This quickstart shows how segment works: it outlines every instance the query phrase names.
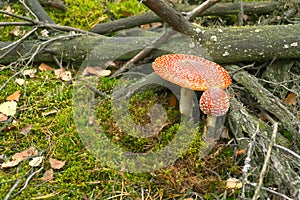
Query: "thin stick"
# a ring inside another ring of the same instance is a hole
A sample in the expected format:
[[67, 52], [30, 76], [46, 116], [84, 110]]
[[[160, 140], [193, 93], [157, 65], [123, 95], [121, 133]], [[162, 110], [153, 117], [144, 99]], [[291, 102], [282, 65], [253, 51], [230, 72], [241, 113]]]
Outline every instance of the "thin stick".
[[251, 163], [250, 165], [251, 160], [252, 150], [255, 142], [256, 136], [259, 132], [259, 125], [257, 125], [257, 128], [255, 132], [254, 132], [248, 145], [248, 148], [247, 155], [244, 162], [244, 166], [242, 170], [243, 173], [242, 178], [243, 176], [242, 180], [243, 184], [242, 189], [242, 199], [245, 199], [245, 186], [248, 181], [247, 179], [248, 177], [247, 173], [251, 167]]
[[152, 42], [152, 44], [151, 44], [145, 48], [136, 55], [125, 64], [111, 76], [113, 78], [118, 76], [125, 71], [131, 69], [134, 65], [136, 63], [144, 58], [156, 47], [165, 41], [169, 38], [176, 33], [175, 31], [165, 30], [161, 36]]
[[197, 16], [198, 16], [206, 10], [220, 1], [221, 0], [208, 0], [204, 2], [200, 5], [191, 11], [187, 13], [187, 18], [190, 22], [192, 20]]
[[20, 177], [18, 180], [17, 178], [17, 180], [13, 186], [9, 191], [7, 195], [5, 196], [4, 200], [8, 200], [10, 197], [10, 196], [15, 189], [19, 184], [21, 181]]
[[[289, 200], [293, 200], [294, 199], [290, 198], [287, 196], [283, 194], [270, 189], [262, 186], [261, 189], [266, 190], [266, 191], [279, 196], [285, 199]], [[245, 184], [255, 187], [257, 187], [257, 184], [255, 183], [248, 182]]]
[[43, 165], [42, 167], [38, 169], [38, 170], [33, 172], [33, 173], [28, 176], [23, 187], [12, 197], [14, 197], [21, 193], [27, 186], [32, 177], [36, 174], [40, 172], [43, 168]]
[[269, 160], [270, 160], [271, 153], [273, 146], [275, 142], [276, 137], [278, 129], [278, 122], [277, 122], [272, 126], [274, 126], [270, 142], [268, 148], [268, 149], [264, 163], [260, 174], [259, 179], [258, 185], [256, 189], [253, 197], [251, 198], [254, 200], [258, 199], [260, 190], [262, 186], [263, 182], [264, 176], [265, 175]]

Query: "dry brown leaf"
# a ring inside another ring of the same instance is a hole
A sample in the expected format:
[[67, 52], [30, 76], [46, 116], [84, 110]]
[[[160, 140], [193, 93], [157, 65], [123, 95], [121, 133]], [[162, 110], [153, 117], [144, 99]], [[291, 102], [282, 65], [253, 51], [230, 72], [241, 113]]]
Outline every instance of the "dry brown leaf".
[[48, 65], [44, 63], [41, 63], [38, 68], [39, 68], [40, 71], [54, 71], [54, 69]]
[[18, 160], [14, 160], [12, 161], [8, 161], [1, 164], [1, 167], [4, 168], [8, 168], [16, 166], [19, 164], [20, 160], [16, 161]]
[[56, 76], [57, 79], [60, 79], [64, 81], [71, 81], [72, 79], [72, 75], [70, 71], [66, 71], [62, 68], [60, 69], [55, 69], [54, 72]]
[[12, 35], [16, 37], [17, 37], [21, 34], [20, 27], [21, 26], [15, 26], [15, 28], [8, 33]]
[[56, 169], [60, 169], [64, 166], [66, 161], [61, 161], [56, 159], [50, 158], [49, 160], [51, 168]]
[[8, 168], [13, 167], [17, 165], [23, 160], [29, 157], [30, 156], [38, 155], [37, 154], [38, 152], [35, 147], [30, 147], [30, 148], [26, 150], [19, 153], [17, 153], [12, 156], [12, 160], [8, 160], [7, 162], [1, 164], [2, 168]]
[[44, 156], [40, 156], [36, 157], [32, 158], [32, 159], [29, 163], [30, 166], [35, 167], [39, 166], [42, 162], [44, 158]]
[[48, 169], [50, 170], [45, 171], [45, 173], [44, 173], [42, 178], [40, 178], [41, 180], [46, 181], [53, 180], [53, 176], [54, 172], [53, 169]]
[[34, 125], [28, 125], [24, 127], [20, 130], [21, 134], [25, 135], [25, 136], [29, 133], [33, 126]]
[[20, 160], [20, 161], [25, 159], [30, 156], [33, 156], [37, 155], [38, 152], [36, 148], [35, 147], [32, 147], [28, 148], [28, 149], [21, 152], [17, 153], [14, 155], [12, 157], [13, 160]]
[[227, 178], [226, 184], [226, 188], [231, 189], [238, 189], [242, 188], [242, 183], [239, 179], [233, 178], [229, 178], [228, 180]]
[[15, 80], [15, 84], [16, 83], [21, 86], [24, 85], [25, 81], [24, 79], [18, 78]]
[[5, 121], [9, 118], [8, 117], [2, 113], [0, 113], [0, 122]]
[[72, 75], [70, 71], [64, 71], [66, 72], [62, 72], [60, 75], [61, 80], [66, 81], [71, 81], [72, 79]]
[[56, 69], [54, 70], [54, 74], [55, 74], [57, 79], [59, 79], [61, 77], [61, 73], [62, 73], [66, 71], [62, 68], [58, 69]]
[[284, 102], [289, 105], [296, 105], [297, 101], [296, 99], [296, 95], [293, 93], [289, 93], [287, 97]]
[[[13, 10], [9, 4], [6, 9], [6, 12], [11, 13], [13, 13]], [[3, 16], [8, 18], [12, 16], [5, 14]]]
[[241, 150], [236, 150], [235, 153], [236, 156], [239, 156], [245, 154], [246, 150], [247, 149], [239, 149]]
[[37, 71], [36, 69], [27, 69], [29, 70], [24, 70], [22, 74], [25, 76], [29, 76], [30, 78], [34, 78]]
[[89, 66], [85, 68], [82, 73], [83, 76], [92, 75], [96, 75], [94, 76], [100, 77], [107, 76], [111, 74], [111, 71], [109, 70], [105, 70], [100, 67], [98, 67], [98, 66], [94, 67]]
[[20, 91], [15, 91], [15, 92], [7, 97], [6, 100], [10, 101], [13, 100], [15, 101], [19, 101], [20, 95], [21, 97]]
[[177, 99], [175, 95], [171, 95], [169, 99], [169, 105], [172, 106], [176, 106], [177, 102]]

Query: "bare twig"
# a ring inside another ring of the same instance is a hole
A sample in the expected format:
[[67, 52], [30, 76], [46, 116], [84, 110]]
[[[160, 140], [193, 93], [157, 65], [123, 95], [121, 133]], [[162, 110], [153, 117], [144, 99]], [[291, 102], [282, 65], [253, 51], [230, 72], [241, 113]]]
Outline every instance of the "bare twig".
[[161, 36], [152, 42], [152, 44], [148, 46], [141, 51], [131, 59], [111, 76], [112, 78], [115, 77], [116, 77], [123, 73], [123, 72], [132, 68], [134, 64], [146, 57], [154, 48], [158, 46], [169, 38], [177, 32], [170, 30], [165, 30]]
[[0, 49], [0, 51], [2, 51], [6, 49], [11, 48], [8, 50], [0, 56], [0, 60], [1, 59], [12, 51], [26, 39], [37, 30], [37, 27], [34, 27], [34, 28], [23, 36], [23, 37], [16, 41], [12, 43], [11, 44], [4, 47]]
[[271, 154], [273, 146], [275, 142], [276, 137], [278, 130], [278, 123], [276, 123], [272, 126], [274, 127], [273, 130], [270, 142], [268, 148], [268, 149], [263, 166], [261, 170], [260, 176], [259, 177], [259, 181], [253, 197], [251, 198], [254, 200], [258, 199], [259, 195], [259, 193], [261, 189], [263, 182], [264, 177], [267, 169], [268, 163], [270, 159]]
[[[295, 200], [291, 198], [290, 198], [287, 196], [283, 194], [270, 189], [262, 186], [261, 189], [265, 190], [270, 193], [274, 194], [283, 198], [287, 200]], [[249, 186], [257, 187], [257, 184], [255, 183], [248, 182], [245, 184], [251, 185]]]
[[251, 167], [251, 158], [253, 151], [254, 144], [256, 139], [256, 136], [259, 132], [259, 125], [257, 125], [257, 129], [253, 134], [249, 143], [248, 144], [247, 156], [246, 157], [244, 162], [244, 166], [242, 170], [243, 172], [243, 176], [242, 183], [243, 181], [242, 192], [242, 198], [245, 199], [245, 186], [248, 181], [248, 172]]
[[244, 9], [242, 0], [239, 0], [240, 10], [239, 14], [238, 21], [239, 26], [243, 26], [244, 16]]
[[189, 21], [193, 20], [194, 18], [198, 16], [206, 10], [220, 1], [221, 0], [208, 0], [204, 2], [200, 5], [191, 11], [187, 13], [187, 17]]
[[13, 197], [14, 197], [20, 194], [27, 186], [32, 177], [38, 173], [43, 170], [43, 166], [41, 167], [37, 170], [30, 174], [27, 178], [24, 185]]
[[17, 178], [17, 180], [13, 186], [9, 191], [5, 197], [4, 200], [8, 200], [10, 197], [12, 193], [20, 183], [21, 181], [20, 177], [18, 180]]

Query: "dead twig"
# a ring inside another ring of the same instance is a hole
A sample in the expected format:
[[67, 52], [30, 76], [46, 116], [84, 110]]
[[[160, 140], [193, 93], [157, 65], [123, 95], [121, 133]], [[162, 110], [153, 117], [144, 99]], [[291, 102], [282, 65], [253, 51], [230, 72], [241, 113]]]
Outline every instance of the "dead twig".
[[251, 198], [254, 200], [258, 199], [260, 190], [262, 186], [264, 177], [267, 169], [268, 163], [270, 159], [272, 149], [275, 142], [276, 137], [278, 130], [278, 122], [277, 122], [272, 126], [274, 127], [273, 130], [270, 142], [268, 148], [267, 152], [261, 172], [259, 176], [259, 181], [253, 197]]

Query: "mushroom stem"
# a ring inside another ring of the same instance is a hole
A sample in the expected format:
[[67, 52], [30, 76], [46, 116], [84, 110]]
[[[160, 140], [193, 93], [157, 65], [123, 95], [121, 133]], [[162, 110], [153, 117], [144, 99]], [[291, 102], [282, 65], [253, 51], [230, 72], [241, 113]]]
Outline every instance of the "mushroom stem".
[[192, 117], [193, 105], [194, 91], [190, 89], [186, 88], [181, 88], [180, 105], [180, 113], [190, 118]]

